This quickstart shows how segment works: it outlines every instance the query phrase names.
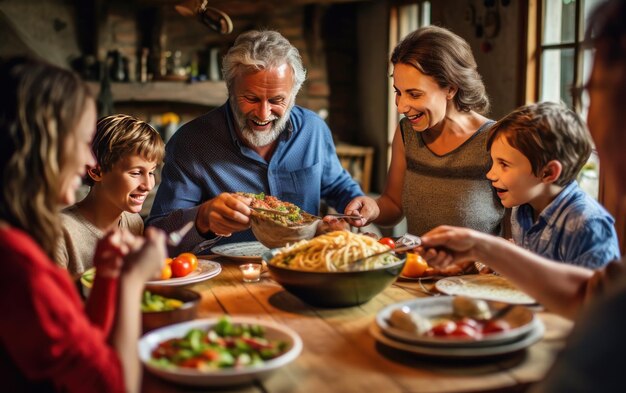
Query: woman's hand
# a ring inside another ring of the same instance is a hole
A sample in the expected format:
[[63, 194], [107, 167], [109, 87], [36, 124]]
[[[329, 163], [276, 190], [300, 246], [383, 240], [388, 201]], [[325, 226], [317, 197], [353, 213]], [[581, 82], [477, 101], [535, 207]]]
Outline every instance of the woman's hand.
[[351, 226], [362, 227], [376, 219], [380, 213], [380, 210], [375, 200], [366, 196], [359, 196], [350, 201], [343, 212], [348, 215], [357, 215], [362, 217], [358, 219], [347, 219], [347, 221]]
[[344, 219], [340, 219], [336, 217], [326, 216], [319, 223], [316, 230], [316, 236], [324, 234], [330, 232], [334, 231], [343, 230], [350, 231], [350, 226]]
[[144, 233], [145, 237], [134, 237], [128, 241], [130, 251], [124, 259], [124, 264], [123, 268], [124, 274], [129, 274], [138, 278], [142, 283], [151, 279], [160, 271], [167, 257], [166, 240], [166, 236], [164, 232], [154, 227], [147, 227]]
[[94, 256], [94, 265], [99, 276], [113, 279], [119, 277], [123, 263], [123, 258], [129, 251], [129, 245], [123, 240], [129, 236], [129, 234], [123, 230], [116, 229], [107, 233], [103, 238], [98, 241]]

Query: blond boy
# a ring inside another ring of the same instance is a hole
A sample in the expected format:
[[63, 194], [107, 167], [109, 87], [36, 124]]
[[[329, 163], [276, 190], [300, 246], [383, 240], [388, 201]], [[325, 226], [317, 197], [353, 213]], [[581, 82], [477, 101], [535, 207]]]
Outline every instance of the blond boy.
[[63, 228], [63, 237], [59, 244], [56, 255], [57, 264], [68, 269], [71, 274], [81, 274], [93, 265], [93, 257], [97, 241], [108, 231], [117, 227], [125, 229], [136, 235], [142, 235], [144, 226], [143, 221], [139, 214], [148, 195], [155, 185], [155, 171], [162, 162], [164, 154], [164, 144], [159, 134], [148, 124], [129, 115], [113, 115], [99, 119], [92, 145], [92, 150], [97, 162], [96, 166], [88, 169], [85, 181], [90, 187], [89, 194], [82, 200], [62, 211]]

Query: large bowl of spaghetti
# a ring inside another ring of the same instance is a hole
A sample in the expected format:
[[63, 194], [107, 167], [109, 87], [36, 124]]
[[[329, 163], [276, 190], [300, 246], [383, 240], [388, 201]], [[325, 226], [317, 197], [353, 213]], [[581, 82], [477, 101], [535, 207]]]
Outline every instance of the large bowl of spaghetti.
[[[304, 240], [283, 248], [268, 251], [263, 255], [273, 279], [279, 283], [289, 292], [312, 305], [326, 307], [344, 307], [353, 306], [367, 302], [394, 282], [404, 266], [406, 255], [397, 255], [390, 249], [370, 237], [345, 231], [335, 231], [308, 240]], [[361, 259], [385, 251], [390, 252], [365, 259]]]

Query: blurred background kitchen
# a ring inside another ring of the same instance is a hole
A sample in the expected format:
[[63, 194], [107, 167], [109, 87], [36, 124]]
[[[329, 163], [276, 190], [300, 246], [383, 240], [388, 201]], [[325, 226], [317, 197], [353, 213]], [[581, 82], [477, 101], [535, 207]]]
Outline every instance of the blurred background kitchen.
[[[100, 114], [127, 113], [148, 121], [168, 139], [181, 124], [225, 102], [227, 96], [225, 84], [221, 79], [221, 57], [241, 32], [251, 29], [273, 29], [279, 31], [299, 49], [308, 73], [307, 80], [297, 98], [297, 103], [315, 111], [327, 121], [333, 133], [342, 163], [369, 193], [381, 193], [386, 175], [391, 139], [398, 120], [389, 75], [388, 52], [404, 35], [422, 25], [438, 24], [449, 28], [470, 42], [492, 103], [491, 118], [497, 119], [521, 104], [544, 100], [563, 101], [585, 115], [586, 99], [577, 87], [583, 86], [590, 68], [591, 54], [581, 46], [585, 18], [597, 0], [442, 0], [431, 1], [395, 0], [185, 0], [0, 0], [0, 57], [25, 54], [41, 57], [58, 65], [76, 70], [88, 81], [98, 96]], [[625, 220], [608, 183], [603, 180], [597, 159], [593, 158], [579, 177], [582, 187], [602, 201], [617, 219], [618, 232], [623, 244]]]

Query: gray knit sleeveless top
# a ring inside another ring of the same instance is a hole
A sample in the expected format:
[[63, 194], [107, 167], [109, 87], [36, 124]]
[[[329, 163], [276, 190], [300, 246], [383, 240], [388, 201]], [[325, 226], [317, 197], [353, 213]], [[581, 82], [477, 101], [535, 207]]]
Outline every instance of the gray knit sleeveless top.
[[490, 153], [486, 150], [486, 141], [489, 127], [495, 122], [489, 121], [484, 124], [466, 141], [456, 149], [442, 156], [435, 154], [424, 144], [421, 133], [412, 130], [408, 119], [404, 118], [399, 122], [404, 142], [407, 166], [402, 195], [402, 203], [407, 222], [409, 233], [420, 235], [440, 225], [450, 225], [467, 227], [490, 234], [499, 234], [501, 221], [505, 210], [486, 177], [491, 165]]

